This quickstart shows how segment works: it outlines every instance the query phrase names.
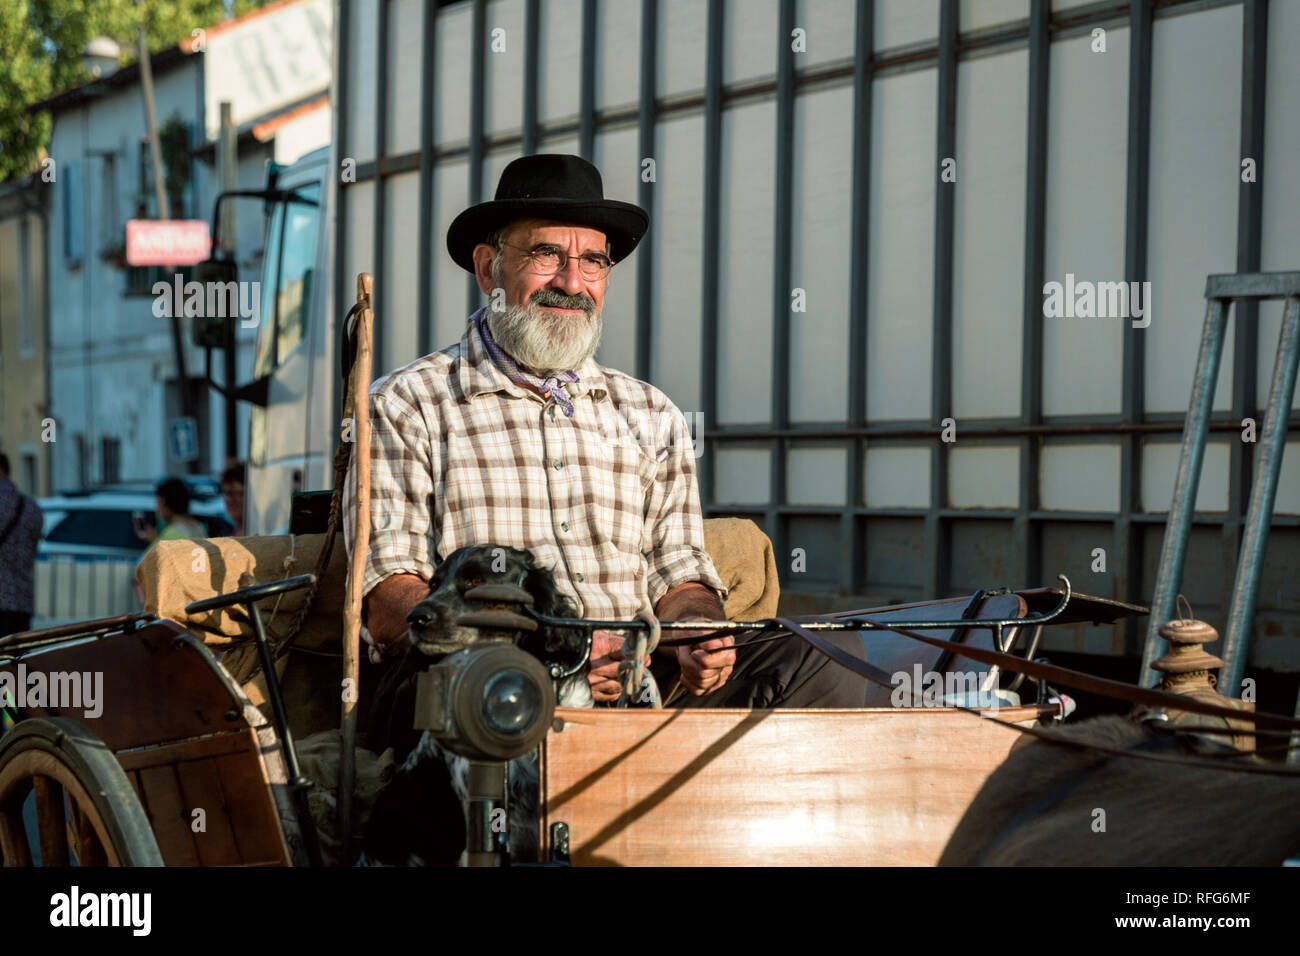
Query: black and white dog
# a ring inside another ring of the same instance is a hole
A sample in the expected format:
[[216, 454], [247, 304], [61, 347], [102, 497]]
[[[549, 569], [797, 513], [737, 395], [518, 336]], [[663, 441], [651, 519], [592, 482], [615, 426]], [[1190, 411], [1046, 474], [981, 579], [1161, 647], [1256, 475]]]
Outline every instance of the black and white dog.
[[[413, 728], [417, 675], [438, 660], [480, 640], [480, 630], [456, 623], [460, 617], [481, 609], [481, 605], [464, 597], [465, 592], [483, 583], [517, 584], [530, 594], [536, 611], [554, 617], [576, 617], [572, 602], [559, 591], [549, 570], [538, 566], [529, 551], [494, 545], [477, 545], [453, 551], [437, 568], [427, 597], [408, 613], [408, 649], [378, 685], [368, 723], [367, 746], [378, 753], [393, 746], [400, 767], [376, 800], [367, 829], [363, 862], [396, 865], [455, 866], [465, 849], [468, 760], [443, 747], [437, 739]], [[538, 858], [538, 759], [535, 752], [507, 764], [508, 848], [512, 861], [529, 862]], [[533, 632], [520, 631], [515, 644], [543, 662], [561, 662], [567, 669], [581, 658], [587, 638], [583, 630], [543, 627]], [[584, 669], [555, 687], [558, 706], [591, 707], [594, 701]]]

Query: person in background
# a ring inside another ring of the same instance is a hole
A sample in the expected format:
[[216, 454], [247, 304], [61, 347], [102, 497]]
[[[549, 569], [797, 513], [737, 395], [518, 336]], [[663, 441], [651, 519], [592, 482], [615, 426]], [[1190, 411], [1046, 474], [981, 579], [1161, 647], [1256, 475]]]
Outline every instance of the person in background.
[[236, 462], [224, 470], [219, 478], [220, 489], [227, 515], [234, 526], [229, 536], [240, 537], [245, 535], [244, 525], [245, 509], [245, 466], [243, 462]]
[[168, 478], [158, 484], [156, 491], [156, 514], [162, 526], [162, 531], [141, 522], [136, 523], [136, 534], [151, 546], [158, 540], [176, 540], [206, 537], [207, 529], [203, 522], [189, 514], [191, 495], [188, 487], [180, 478]]
[[[202, 538], [207, 536], [207, 527], [203, 522], [188, 513], [191, 500], [189, 488], [181, 479], [173, 477], [164, 480], [156, 486], [155, 509], [158, 521], [162, 526], [161, 532], [140, 518], [136, 518], [134, 530], [137, 536], [148, 544], [144, 554], [148, 554], [158, 540], [176, 540]], [[135, 590], [139, 607], [145, 607], [144, 591], [137, 582]]]
[[43, 522], [42, 511], [34, 499], [20, 492], [10, 479], [10, 464], [6, 455], [0, 453], [0, 636], [29, 630], [34, 606], [34, 565]]

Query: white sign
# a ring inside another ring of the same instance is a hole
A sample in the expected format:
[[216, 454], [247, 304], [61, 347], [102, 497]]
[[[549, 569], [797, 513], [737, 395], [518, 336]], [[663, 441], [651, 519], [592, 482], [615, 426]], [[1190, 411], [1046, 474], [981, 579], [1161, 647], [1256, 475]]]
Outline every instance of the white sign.
[[298, 0], [245, 16], [227, 25], [208, 29], [205, 36], [204, 73], [206, 139], [215, 140], [220, 132], [220, 102], [231, 101], [235, 127], [263, 118], [283, 108], [328, 91], [331, 79], [332, 5], [328, 0]]
[[129, 266], [183, 266], [194, 265], [208, 258], [212, 249], [208, 223], [203, 220], [129, 220], [126, 225], [126, 261]]
[[170, 454], [173, 459], [180, 462], [188, 462], [198, 459], [197, 426], [195, 419], [190, 416], [183, 416], [174, 419], [169, 423], [168, 432]]

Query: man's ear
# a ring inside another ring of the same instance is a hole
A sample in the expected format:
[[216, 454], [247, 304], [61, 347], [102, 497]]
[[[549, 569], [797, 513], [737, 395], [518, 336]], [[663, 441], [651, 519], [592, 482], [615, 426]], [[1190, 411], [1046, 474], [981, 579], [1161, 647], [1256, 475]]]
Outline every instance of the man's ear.
[[473, 251], [473, 260], [475, 268], [475, 278], [481, 292], [485, 295], [490, 297], [496, 285], [495, 280], [492, 274], [491, 263], [496, 254], [496, 250], [491, 246], [485, 243], [479, 243]]

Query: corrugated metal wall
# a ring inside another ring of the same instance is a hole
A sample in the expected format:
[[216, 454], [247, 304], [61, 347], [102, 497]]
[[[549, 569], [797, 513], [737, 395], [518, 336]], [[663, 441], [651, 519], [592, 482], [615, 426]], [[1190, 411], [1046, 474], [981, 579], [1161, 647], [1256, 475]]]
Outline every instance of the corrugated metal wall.
[[[1300, 0], [1083, 3], [1009, 0], [475, 0], [438, 7], [415, 0], [344, 0], [341, 15], [339, 155], [357, 161], [357, 181], [341, 187], [339, 302], [360, 269], [377, 274], [381, 367], [393, 367], [456, 340], [481, 293], [445, 253], [445, 228], [466, 204], [490, 198], [503, 165], [526, 151], [579, 152], [601, 167], [607, 194], [651, 209], [650, 235], [610, 279], [600, 360], [653, 381], [705, 424], [700, 486], [708, 513], [752, 515], [775, 541], [786, 591], [895, 600], [1049, 582], [1064, 571], [1080, 590], [1138, 602], [1150, 596], [1203, 315], [1207, 273], [1300, 268]], [[1184, 587], [1199, 615], [1222, 624], [1256, 446], [1240, 441], [1242, 418], [1261, 416], [1282, 309], [1266, 303], [1231, 327]], [[1300, 670], [1300, 440], [1289, 443], [1261, 593], [1255, 659], [1261, 666]], [[1150, 282], [1149, 327], [1122, 318], [1044, 317], [1044, 282]], [[1071, 650], [1134, 654], [1142, 635], [1082, 628], [1065, 638]]]

